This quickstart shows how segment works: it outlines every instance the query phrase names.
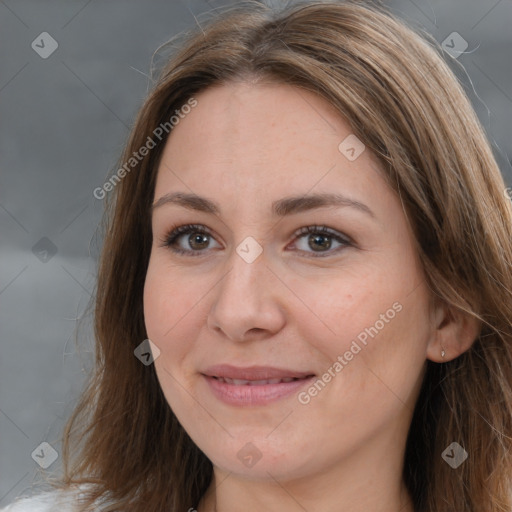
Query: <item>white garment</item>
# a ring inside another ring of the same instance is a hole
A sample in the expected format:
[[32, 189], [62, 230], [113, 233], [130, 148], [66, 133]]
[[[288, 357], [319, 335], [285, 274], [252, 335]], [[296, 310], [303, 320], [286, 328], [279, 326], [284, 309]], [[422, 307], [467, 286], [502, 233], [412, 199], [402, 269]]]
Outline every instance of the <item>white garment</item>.
[[52, 512], [57, 510], [56, 506], [60, 506], [63, 512], [67, 512], [71, 510], [58, 504], [56, 491], [50, 493], [45, 493], [34, 496], [33, 497], [17, 499], [6, 507], [0, 510], [0, 512]]
[[0, 512], [74, 512], [77, 500], [80, 495], [79, 489], [65, 491], [53, 490], [44, 492], [28, 497], [17, 498], [10, 504], [0, 510]]

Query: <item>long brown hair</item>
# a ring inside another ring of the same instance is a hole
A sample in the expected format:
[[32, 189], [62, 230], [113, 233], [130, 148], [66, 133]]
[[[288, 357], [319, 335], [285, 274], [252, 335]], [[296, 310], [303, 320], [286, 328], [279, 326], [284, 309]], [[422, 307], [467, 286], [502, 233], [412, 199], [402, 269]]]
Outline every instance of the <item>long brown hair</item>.
[[[295, 3], [277, 12], [256, 2], [247, 2], [205, 22], [201, 29], [185, 34], [178, 51], [172, 54], [140, 111], [120, 162], [127, 162], [170, 117], [198, 93], [215, 84], [247, 80], [268, 80], [293, 85], [321, 95], [350, 123], [353, 131], [379, 159], [391, 187], [398, 193], [411, 226], [432, 297], [482, 321], [482, 330], [469, 350], [443, 365], [429, 361], [407, 440], [403, 477], [418, 512], [470, 511], [501, 512], [512, 510], [512, 302], [512, 208], [504, 193], [505, 183], [470, 103], [434, 40], [409, 28], [381, 8], [356, 1]], [[162, 394], [153, 365], [145, 366], [134, 356], [134, 350], [146, 337], [143, 313], [143, 289], [152, 241], [150, 214], [157, 170], [166, 136], [128, 171], [107, 198], [104, 237], [95, 302], [96, 359], [94, 373], [65, 430], [63, 444], [64, 476], [56, 485], [91, 484], [90, 500], [108, 497], [110, 504], [102, 510], [140, 512], [183, 511], [196, 507], [212, 479], [212, 464], [185, 433]], [[454, 441], [462, 445], [470, 456], [466, 462], [453, 470], [440, 455]]]

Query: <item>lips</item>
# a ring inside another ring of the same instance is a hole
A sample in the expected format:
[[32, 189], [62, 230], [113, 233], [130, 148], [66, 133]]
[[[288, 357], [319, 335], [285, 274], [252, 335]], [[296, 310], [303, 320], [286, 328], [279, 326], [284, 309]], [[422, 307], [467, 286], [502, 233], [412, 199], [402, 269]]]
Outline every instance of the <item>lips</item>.
[[216, 380], [222, 381], [228, 384], [240, 386], [243, 385], [256, 386], [258, 385], [275, 384], [291, 382], [295, 380], [300, 380], [296, 378], [287, 377], [280, 379], [276, 378], [276, 379], [249, 380], [239, 379], [235, 379], [224, 377], [219, 377], [213, 376]]
[[226, 404], [233, 406], [260, 406], [269, 404], [276, 401], [290, 397], [312, 381], [315, 377], [315, 373], [272, 367], [256, 366], [243, 368], [226, 365], [218, 365], [209, 368], [202, 373], [209, 388], [215, 397]]
[[239, 367], [223, 364], [210, 367], [203, 372], [204, 375], [222, 380], [229, 384], [242, 385], [252, 385], [275, 384], [282, 382], [289, 382], [314, 376], [314, 372], [302, 371], [298, 371], [289, 369], [261, 366], [243, 367]]

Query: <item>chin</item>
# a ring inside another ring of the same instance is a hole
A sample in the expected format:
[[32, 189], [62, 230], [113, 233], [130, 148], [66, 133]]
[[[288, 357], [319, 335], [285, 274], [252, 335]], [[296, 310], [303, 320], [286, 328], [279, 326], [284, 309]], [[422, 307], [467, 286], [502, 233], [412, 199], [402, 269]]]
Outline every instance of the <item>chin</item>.
[[[231, 473], [253, 480], [292, 480], [308, 476], [314, 471], [318, 459], [322, 458], [317, 449], [309, 443], [309, 449], [305, 446], [301, 447], [290, 439], [277, 438], [269, 439], [269, 429], [265, 428], [251, 435], [246, 432], [242, 435], [225, 436], [222, 440], [200, 435], [200, 439], [194, 441], [210, 460], [214, 466], [227, 473]], [[201, 444], [201, 439], [209, 439]], [[327, 453], [323, 459], [327, 458]]]

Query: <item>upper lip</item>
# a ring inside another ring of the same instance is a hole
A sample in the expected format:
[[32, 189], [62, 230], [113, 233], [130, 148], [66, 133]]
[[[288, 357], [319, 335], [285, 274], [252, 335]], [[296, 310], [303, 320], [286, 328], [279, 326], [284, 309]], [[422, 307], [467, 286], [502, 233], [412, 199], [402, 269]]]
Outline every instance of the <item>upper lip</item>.
[[201, 373], [207, 376], [245, 380], [261, 380], [285, 378], [301, 378], [313, 376], [313, 372], [307, 371], [303, 372], [289, 369], [265, 366], [238, 367], [226, 364], [220, 364], [209, 367]]

